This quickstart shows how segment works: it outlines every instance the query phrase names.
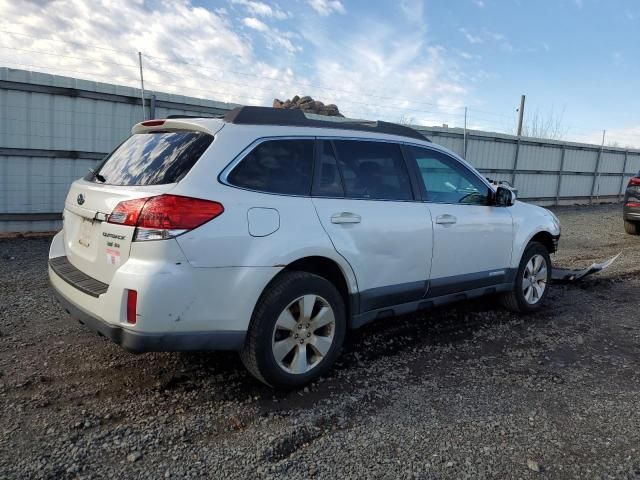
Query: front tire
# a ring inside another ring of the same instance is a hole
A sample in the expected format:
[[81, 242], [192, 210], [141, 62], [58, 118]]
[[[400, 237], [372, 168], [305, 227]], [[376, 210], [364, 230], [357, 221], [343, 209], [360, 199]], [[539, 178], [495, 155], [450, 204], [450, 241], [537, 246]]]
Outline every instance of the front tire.
[[251, 374], [268, 386], [288, 388], [300, 387], [316, 379], [327, 372], [339, 354], [346, 332], [346, 311], [343, 299], [334, 285], [323, 277], [305, 272], [291, 271], [282, 273], [273, 281], [261, 296], [254, 311], [241, 357], [244, 364]]
[[640, 233], [640, 223], [626, 220], [624, 220], [624, 228], [627, 234], [634, 235], [639, 235]]
[[547, 250], [542, 244], [535, 242], [531, 242], [526, 248], [521, 259], [516, 277], [513, 291], [502, 294], [501, 298], [501, 302], [505, 308], [514, 312], [525, 313], [529, 313], [537, 311], [542, 307], [547, 296], [551, 277], [551, 262], [549, 254]]

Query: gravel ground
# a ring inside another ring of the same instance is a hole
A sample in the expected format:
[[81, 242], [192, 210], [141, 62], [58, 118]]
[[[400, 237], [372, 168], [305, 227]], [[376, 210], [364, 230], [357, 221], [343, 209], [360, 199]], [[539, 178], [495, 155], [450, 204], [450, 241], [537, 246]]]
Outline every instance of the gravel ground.
[[47, 239], [14, 239], [0, 241], [0, 478], [421, 478], [615, 478], [640, 479], [640, 325], [637, 312], [640, 264], [640, 239], [624, 234], [619, 205], [556, 209], [564, 226], [557, 264], [577, 267], [624, 252], [612, 268], [577, 285], [554, 285], [545, 311], [521, 318], [496, 307], [494, 298], [459, 304], [454, 307], [375, 323], [353, 333], [336, 368], [325, 378], [300, 392], [273, 392], [248, 376], [235, 354], [216, 353], [131, 355], [69, 320], [53, 298], [46, 279]]

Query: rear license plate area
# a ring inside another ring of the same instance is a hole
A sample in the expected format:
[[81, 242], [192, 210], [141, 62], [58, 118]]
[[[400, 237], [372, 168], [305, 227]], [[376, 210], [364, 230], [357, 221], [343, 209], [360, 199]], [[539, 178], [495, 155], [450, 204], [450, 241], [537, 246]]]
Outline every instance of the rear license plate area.
[[83, 218], [80, 225], [79, 232], [78, 243], [83, 246], [87, 248], [91, 246], [92, 237], [94, 225], [94, 220], [87, 219]]

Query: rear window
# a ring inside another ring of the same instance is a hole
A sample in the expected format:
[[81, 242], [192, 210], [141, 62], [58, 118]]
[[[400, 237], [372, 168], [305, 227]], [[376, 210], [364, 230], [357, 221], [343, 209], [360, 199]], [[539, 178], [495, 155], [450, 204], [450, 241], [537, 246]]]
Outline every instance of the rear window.
[[228, 182], [235, 186], [264, 192], [294, 195], [310, 195], [314, 152], [314, 141], [305, 139], [292, 140], [272, 140], [263, 142], [258, 145], [248, 154], [242, 160], [231, 172], [227, 178]]
[[90, 178], [97, 183], [126, 186], [141, 185], [159, 185], [179, 182], [190, 170], [213, 141], [213, 136], [199, 132], [156, 132], [152, 133], [135, 134], [130, 137], [110, 154]]

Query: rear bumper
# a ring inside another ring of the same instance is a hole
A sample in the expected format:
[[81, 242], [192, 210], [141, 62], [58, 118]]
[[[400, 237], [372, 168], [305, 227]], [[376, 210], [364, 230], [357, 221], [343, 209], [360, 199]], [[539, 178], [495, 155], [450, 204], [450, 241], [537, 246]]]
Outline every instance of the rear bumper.
[[138, 353], [157, 351], [183, 351], [206, 350], [240, 350], [244, 344], [245, 332], [241, 331], [211, 331], [201, 332], [147, 333], [137, 332], [115, 325], [110, 324], [93, 316], [80, 308], [69, 300], [60, 292], [54, 288], [55, 295], [59, 303], [71, 317], [100, 335], [108, 338], [128, 351]]
[[[107, 284], [92, 278], [74, 266], [72, 260], [65, 257], [64, 237], [61, 231], [52, 241], [48, 268], [50, 282], [64, 308], [76, 319], [125, 348], [134, 351], [237, 350], [242, 348], [255, 304], [266, 285], [281, 268], [271, 267], [241, 267], [195, 268], [188, 263], [175, 242], [147, 242], [132, 247], [132, 255], [121, 265]], [[127, 322], [127, 290], [135, 290], [137, 294], [136, 324]]]

